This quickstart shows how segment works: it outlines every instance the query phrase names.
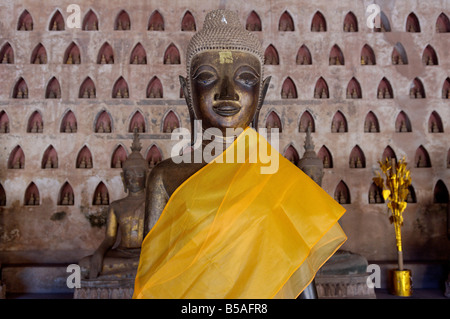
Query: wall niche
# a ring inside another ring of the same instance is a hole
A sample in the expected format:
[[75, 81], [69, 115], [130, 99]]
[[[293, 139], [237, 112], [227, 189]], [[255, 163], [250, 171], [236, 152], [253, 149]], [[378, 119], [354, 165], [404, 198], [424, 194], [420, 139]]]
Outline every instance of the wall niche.
[[97, 58], [97, 64], [114, 64], [114, 54], [111, 45], [107, 42], [105, 42], [100, 49]]
[[424, 98], [426, 97], [425, 92], [424, 86], [423, 85], [419, 78], [415, 78], [412, 83], [411, 85], [410, 92], [410, 98], [415, 99], [419, 99]]
[[303, 44], [299, 49], [297, 53], [296, 60], [296, 64], [301, 65], [311, 65], [312, 63], [312, 57], [310, 52], [306, 45]]
[[421, 32], [420, 24], [418, 19], [416, 15], [413, 12], [408, 15], [406, 23], [406, 32], [410, 32], [414, 33], [417, 32]]
[[278, 129], [278, 130], [281, 134], [282, 130], [282, 126], [280, 117], [277, 115], [275, 111], [271, 111], [268, 115], [266, 119], [265, 126], [269, 133], [271, 130], [272, 129]]
[[429, 133], [442, 133], [444, 132], [443, 125], [441, 118], [437, 112], [435, 111], [433, 111], [430, 116], [429, 118], [428, 125], [428, 129]]
[[10, 131], [10, 121], [8, 116], [6, 112], [5, 111], [1, 111], [0, 114], [0, 134], [5, 133], [9, 133]]
[[47, 62], [47, 53], [45, 48], [40, 42], [34, 49], [32, 52], [31, 57], [30, 63], [33, 64], [46, 64]]
[[22, 31], [32, 31], [33, 29], [33, 21], [32, 17], [28, 11], [26, 10], [24, 10], [20, 16], [18, 22], [17, 26], [17, 30]]
[[147, 95], [146, 93], [147, 98], [163, 98], [163, 87], [161, 82], [156, 75], [150, 81], [147, 87]]
[[393, 96], [393, 91], [390, 82], [385, 78], [383, 78], [380, 82], [377, 91], [377, 98], [380, 99], [391, 99], [395, 96]]
[[61, 88], [59, 82], [56, 78], [57, 77], [52, 77], [48, 83], [47, 86], [45, 94], [45, 98], [48, 99], [60, 99], [61, 97]]
[[147, 61], [146, 52], [144, 48], [141, 43], [138, 43], [134, 48], [132, 51], [130, 58], [130, 64], [147, 64]]
[[396, 163], [397, 162], [397, 158], [395, 153], [393, 149], [388, 145], [384, 150], [381, 157], [381, 161], [384, 163], [387, 159], [390, 163], [393, 159]]
[[283, 156], [288, 160], [295, 165], [297, 165], [299, 161], [300, 158], [298, 153], [297, 151], [293, 145], [289, 145], [286, 149]]
[[77, 121], [74, 113], [70, 110], [64, 115], [64, 116], [61, 122], [60, 128], [60, 132], [63, 133], [76, 133], [77, 131]]
[[24, 205], [27, 206], [36, 206], [40, 205], [40, 196], [38, 188], [35, 184], [34, 182], [31, 182], [27, 188], [26, 187], [24, 198]]
[[283, 83], [281, 93], [281, 98], [284, 99], [295, 99], [298, 97], [297, 94], [297, 90], [295, 85], [293, 81], [290, 77], [287, 77]]
[[435, 188], [434, 186], [433, 197], [434, 203], [438, 203], [447, 204], [449, 203], [449, 193], [447, 188], [445, 184], [442, 180], [438, 180], [436, 183]]
[[366, 117], [364, 123], [364, 132], [367, 133], [376, 133], [380, 132], [380, 129], [378, 120], [375, 114], [371, 111], [366, 115]]
[[317, 154], [318, 157], [322, 160], [324, 169], [325, 168], [333, 168], [333, 159], [331, 154], [327, 147], [324, 144], [319, 150]]
[[121, 168], [123, 167], [123, 163], [125, 162], [128, 156], [126, 151], [124, 147], [122, 145], [118, 145], [115, 149], [111, 157], [111, 168]]
[[131, 29], [130, 17], [129, 17], [128, 13], [124, 10], [122, 10], [118, 15], [116, 18], [114, 26], [114, 30], [119, 31], [126, 31]]
[[38, 111], [34, 111], [30, 116], [28, 121], [27, 128], [27, 132], [30, 133], [43, 133], [43, 131], [44, 125], [42, 116], [40, 112]]
[[329, 98], [329, 93], [328, 86], [326, 82], [323, 78], [324, 77], [320, 77], [317, 81], [315, 85], [314, 92], [314, 98], [318, 99], [322, 99]]
[[146, 156], [146, 159], [149, 165], [150, 170], [152, 168], [160, 162], [162, 161], [162, 156], [161, 152], [157, 146], [156, 145], [152, 145], [149, 149]]
[[344, 181], [341, 180], [337, 186], [336, 187], [334, 194], [334, 198], [338, 203], [343, 204], [349, 204], [351, 203], [350, 192], [347, 186]]
[[349, 12], [345, 17], [343, 27], [343, 31], [346, 32], [358, 32], [358, 24], [356, 16], [351, 12]]
[[344, 65], [345, 63], [344, 56], [339, 46], [335, 44], [331, 49], [330, 51], [329, 60], [329, 65]]
[[92, 200], [93, 205], [109, 205], [109, 194], [108, 190], [106, 186], [103, 182], [100, 182], [96, 188], [94, 192], [93, 201]]
[[149, 19], [148, 28], [146, 28], [150, 31], [164, 31], [164, 20], [162, 16], [157, 9], [152, 14]]
[[442, 98], [445, 99], [450, 99], [450, 79], [449, 77], [444, 81], [442, 89]]
[[43, 169], [47, 169], [58, 168], [58, 156], [56, 151], [52, 145], [50, 145], [45, 151], [42, 158], [41, 164], [41, 168]]
[[99, 24], [97, 15], [94, 13], [92, 9], [91, 8], [85, 16], [83, 20], [82, 26], [82, 30], [87, 31], [98, 31], [99, 29]]
[[88, 169], [93, 168], [93, 160], [92, 155], [88, 147], [85, 144], [78, 153], [76, 161], [76, 168], [84, 169]]
[[190, 11], [186, 11], [182, 19], [181, 26], [181, 31], [196, 31], [196, 26], [195, 19]]
[[23, 151], [19, 144], [12, 151], [10, 154], [8, 161], [8, 168], [11, 169], [24, 169], [25, 167], [25, 156]]
[[73, 42], [72, 42], [68, 47], [65, 52], [63, 62], [65, 64], [79, 64], [81, 63], [81, 59], [79, 47]]
[[430, 157], [426, 149], [421, 145], [416, 151], [415, 156], [415, 158], [414, 162], [415, 162], [417, 168], [424, 168], [431, 167], [431, 162]]
[[111, 133], [112, 131], [112, 120], [110, 115], [105, 111], [101, 111], [97, 116], [94, 125], [94, 131], [97, 133]]
[[398, 115], [395, 122], [395, 131], [400, 133], [411, 132], [412, 132], [412, 126], [408, 116], [404, 111], [401, 111]]
[[117, 99], [124, 98], [129, 98], [129, 92], [128, 85], [125, 79], [121, 76], [115, 83], [113, 87], [112, 94], [112, 98], [119, 98]]
[[353, 77], [349, 82], [347, 86], [346, 94], [346, 98], [349, 99], [361, 99], [362, 97], [362, 92], [361, 87], [358, 81]]
[[6, 206], [7, 200], [6, 193], [1, 183], [0, 184], [0, 206]]
[[178, 118], [176, 114], [171, 110], [165, 115], [163, 122], [163, 133], [172, 133], [172, 131], [180, 127], [179, 119]]
[[64, 19], [60, 11], [58, 10], [57, 10], [50, 21], [49, 27], [49, 31], [61, 31], [65, 30], [65, 26]]
[[446, 33], [450, 32], [450, 21], [446, 14], [442, 12], [438, 17], [436, 23], [436, 32], [439, 33]]
[[278, 30], [281, 31], [294, 31], [294, 22], [291, 16], [288, 12], [289, 11], [285, 11], [281, 16], [279, 21]]
[[262, 31], [262, 25], [261, 20], [258, 14], [253, 10], [249, 15], [246, 21], [246, 30], [251, 31]]
[[362, 49], [361, 52], [361, 59], [360, 64], [363, 65], [376, 65], [376, 60], [375, 55], [373, 50], [369, 45], [365, 44]]
[[279, 65], [279, 56], [277, 51], [275, 47], [271, 44], [266, 48], [264, 55], [264, 64], [267, 65]]
[[58, 197], [58, 205], [63, 206], [73, 206], [74, 204], [74, 192], [72, 187], [69, 182], [65, 182], [61, 188]]
[[432, 46], [428, 45], [427, 46], [423, 51], [422, 60], [423, 64], [429, 66], [438, 65], [438, 60], [436, 52]]
[[166, 50], [164, 56], [164, 64], [170, 64], [168, 65], [176, 64], [180, 64], [180, 55], [179, 51], [176, 46], [172, 43], [171, 43]]
[[346, 119], [344, 115], [341, 111], [337, 111], [333, 117], [331, 125], [331, 132], [334, 133], [344, 133], [348, 132], [348, 128]]
[[299, 125], [299, 132], [306, 133], [309, 128], [310, 132], [315, 132], [315, 122], [313, 117], [310, 113], [309, 111], [305, 111], [300, 118]]
[[374, 183], [372, 183], [369, 190], [368, 197], [368, 203], [371, 204], [380, 204], [385, 202], [382, 195], [382, 189], [379, 187]]
[[311, 31], [314, 32], [325, 32], [327, 31], [327, 27], [325, 18], [321, 12], [317, 11], [313, 17], [311, 24]]
[[0, 55], [1, 63], [4, 64], [14, 64], [14, 54], [13, 50], [11, 46], [7, 41], [2, 47], [0, 51]]
[[349, 168], [365, 168], [366, 166], [366, 161], [364, 153], [358, 145], [356, 145], [352, 150], [349, 157]]
[[136, 131], [139, 133], [143, 133], [147, 132], [146, 125], [144, 117], [140, 111], [136, 111], [132, 117], [129, 125], [128, 132], [132, 133]]
[[395, 65], [404, 65], [408, 64], [408, 60], [406, 52], [403, 46], [400, 42], [397, 42], [393, 49], [391, 56], [392, 64]]
[[24, 79], [21, 77], [16, 83], [13, 90], [13, 98], [22, 99], [27, 99], [28, 97], [28, 87]]
[[92, 79], [88, 76], [82, 83], [79, 90], [78, 97], [80, 98], [91, 99], [96, 98], [96, 90], [95, 85]]

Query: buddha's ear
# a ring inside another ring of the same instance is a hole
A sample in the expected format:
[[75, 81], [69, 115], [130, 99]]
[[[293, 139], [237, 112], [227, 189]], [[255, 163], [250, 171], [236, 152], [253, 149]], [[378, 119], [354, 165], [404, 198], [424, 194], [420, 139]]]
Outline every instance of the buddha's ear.
[[258, 102], [257, 108], [253, 119], [252, 121], [253, 125], [254, 130], [258, 130], [258, 124], [260, 111], [263, 105], [266, 94], [268, 90], [271, 78], [271, 76], [270, 76], [263, 80], [263, 82], [261, 88], [260, 98]]
[[188, 80], [184, 77], [179, 75], [179, 79], [180, 83], [186, 103], [187, 104], [189, 113], [191, 130], [191, 145], [192, 147], [195, 143], [195, 135], [196, 137], [195, 124], [196, 116], [190, 98], [187, 87], [188, 83]]

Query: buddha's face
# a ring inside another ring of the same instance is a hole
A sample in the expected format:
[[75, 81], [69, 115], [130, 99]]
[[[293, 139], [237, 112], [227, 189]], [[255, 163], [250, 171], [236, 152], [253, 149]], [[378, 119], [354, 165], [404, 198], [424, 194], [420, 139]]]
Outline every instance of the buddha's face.
[[145, 188], [146, 178], [146, 172], [144, 169], [137, 167], [129, 167], [125, 169], [124, 170], [122, 174], [124, 184], [126, 189], [133, 193], [137, 193]]
[[260, 60], [252, 54], [240, 51], [228, 51], [213, 50], [200, 53], [192, 59], [190, 74], [191, 78], [192, 96], [193, 107], [198, 120], [202, 120], [203, 129], [214, 127], [220, 129], [224, 134], [227, 128], [246, 128], [252, 121], [257, 108], [260, 94], [261, 68]]

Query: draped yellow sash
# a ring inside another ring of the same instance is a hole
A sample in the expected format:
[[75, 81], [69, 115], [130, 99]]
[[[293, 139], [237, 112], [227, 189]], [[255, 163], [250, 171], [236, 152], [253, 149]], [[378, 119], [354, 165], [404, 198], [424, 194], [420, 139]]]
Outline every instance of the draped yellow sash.
[[[346, 210], [341, 206], [303, 172], [273, 149], [268, 142], [253, 129], [247, 128], [225, 152], [189, 178], [173, 193], [157, 223], [144, 239], [136, 278], [133, 298], [209, 298], [213, 299], [232, 298], [296, 298], [313, 279], [317, 271], [347, 239], [337, 221]], [[261, 168], [268, 165], [268, 156], [259, 153], [255, 164], [248, 159], [262, 146], [267, 147], [271, 156], [277, 155], [280, 164], [275, 174], [261, 174]], [[245, 141], [246, 163], [224, 161], [227, 154], [231, 154]]]

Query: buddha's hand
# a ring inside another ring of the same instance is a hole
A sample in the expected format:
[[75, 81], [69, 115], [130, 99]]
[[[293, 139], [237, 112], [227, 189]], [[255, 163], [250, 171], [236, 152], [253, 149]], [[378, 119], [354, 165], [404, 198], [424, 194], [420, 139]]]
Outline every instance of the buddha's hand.
[[93, 279], [98, 277], [99, 273], [101, 272], [102, 264], [102, 255], [96, 252], [93, 255], [91, 258], [90, 266], [89, 279]]

